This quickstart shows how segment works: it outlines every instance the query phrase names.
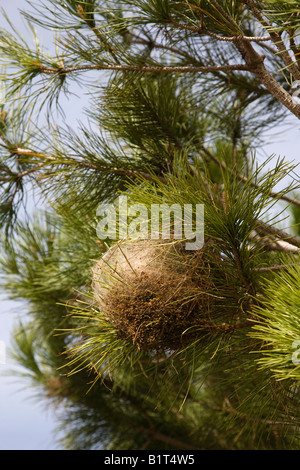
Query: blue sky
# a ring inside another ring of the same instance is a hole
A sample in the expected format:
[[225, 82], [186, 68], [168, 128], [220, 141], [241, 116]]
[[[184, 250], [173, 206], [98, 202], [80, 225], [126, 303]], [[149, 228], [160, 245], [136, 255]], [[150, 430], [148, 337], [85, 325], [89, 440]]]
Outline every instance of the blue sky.
[[[45, 403], [31, 400], [32, 392], [27, 382], [19, 381], [14, 378], [1, 375], [11, 368], [11, 360], [7, 357], [7, 365], [0, 365], [0, 450], [32, 449], [37, 450], [56, 449], [53, 433], [56, 424], [55, 411], [45, 408]], [[276, 154], [296, 163], [300, 163], [300, 122], [295, 118], [291, 118], [291, 128], [284, 134], [280, 128], [274, 129], [272, 135], [266, 141], [263, 152], [259, 152], [258, 158], [261, 163], [266, 155]], [[8, 344], [14, 320], [17, 316], [26, 314], [26, 310], [23, 305], [10, 301], [5, 300], [3, 296], [0, 296], [0, 340]], [[26, 0], [0, 0], [0, 6], [5, 9], [9, 16], [22, 32], [25, 27], [20, 20], [17, 9], [26, 7]], [[77, 103], [68, 102], [69, 112], [74, 114], [78, 113]], [[0, 26], [5, 26], [3, 18], [0, 12]], [[44, 34], [44, 43], [47, 39]], [[300, 179], [300, 170], [298, 174]]]

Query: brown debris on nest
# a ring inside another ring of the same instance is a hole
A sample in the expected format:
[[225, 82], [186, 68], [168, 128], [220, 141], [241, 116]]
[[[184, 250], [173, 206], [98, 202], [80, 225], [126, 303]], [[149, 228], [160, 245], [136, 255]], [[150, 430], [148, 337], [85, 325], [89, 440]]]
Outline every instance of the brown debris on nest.
[[111, 247], [94, 267], [93, 274], [93, 287], [95, 299], [101, 310], [118, 331], [120, 338], [129, 339], [141, 349], [148, 350], [157, 350], [177, 349], [193, 340], [203, 325], [210, 323], [211, 313], [214, 306], [215, 298], [211, 293], [214, 287], [209, 274], [210, 266], [207, 255], [211, 248], [204, 247], [200, 250], [193, 252], [185, 251], [183, 244], [168, 241], [146, 240], [130, 241], [126, 240]]

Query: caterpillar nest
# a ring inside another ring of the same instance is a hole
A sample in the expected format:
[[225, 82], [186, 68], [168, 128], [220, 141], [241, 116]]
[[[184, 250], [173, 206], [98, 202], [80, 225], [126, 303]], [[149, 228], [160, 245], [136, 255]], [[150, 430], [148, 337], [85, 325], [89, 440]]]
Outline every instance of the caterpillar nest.
[[175, 350], [189, 343], [195, 339], [203, 325], [209, 324], [216, 298], [211, 293], [215, 289], [209, 273], [210, 269], [209, 256], [212, 250], [209, 246], [194, 252], [186, 251], [183, 244], [162, 240], [124, 240], [112, 246], [93, 267], [93, 287], [94, 297], [99, 308], [106, 318], [117, 329], [119, 338], [130, 340], [140, 349], [147, 350]]

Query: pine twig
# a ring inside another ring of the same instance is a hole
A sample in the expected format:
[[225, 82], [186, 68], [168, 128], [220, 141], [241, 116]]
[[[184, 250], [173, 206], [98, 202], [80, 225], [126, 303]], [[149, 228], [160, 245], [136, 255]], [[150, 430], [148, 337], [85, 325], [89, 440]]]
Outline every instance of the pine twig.
[[169, 20], [169, 23], [179, 28], [183, 29], [202, 35], [207, 35], [211, 37], [220, 41], [231, 42], [233, 42], [238, 38], [251, 42], [263, 42], [270, 41], [271, 39], [270, 35], [266, 36], [246, 36], [242, 35], [228, 36], [221, 36], [211, 32], [208, 30], [202, 25], [198, 28], [186, 25], [173, 20]]
[[260, 42], [266, 42], [271, 40], [271, 36], [259, 36], [253, 37], [241, 35], [231, 36], [232, 37], [225, 36], [221, 36], [211, 32], [205, 28], [199, 28], [198, 33], [200, 34], [207, 35], [210, 37], [219, 41], [228, 42], [233, 42], [237, 40], [235, 39], [240, 39], [246, 41], [259, 43]]
[[288, 241], [288, 243], [300, 249], [300, 240], [279, 229], [276, 228], [262, 221], [258, 220], [256, 220], [255, 227], [255, 229], [261, 233], [263, 235], [273, 235], [278, 238], [282, 240]]
[[35, 152], [29, 149], [17, 148], [12, 150], [13, 153], [18, 154], [23, 154], [44, 159], [46, 162], [41, 163], [35, 167], [31, 169], [25, 171], [19, 174], [21, 177], [38, 170], [47, 164], [47, 162], [53, 162], [67, 166], [72, 166], [76, 165], [87, 169], [109, 173], [127, 177], [136, 178], [143, 178], [149, 181], [156, 181], [158, 177], [158, 179], [163, 182], [165, 182], [165, 178], [158, 176], [154, 176], [141, 170], [135, 170], [123, 168], [119, 168], [111, 166], [94, 165], [88, 162], [80, 161], [70, 158], [66, 158], [60, 163], [57, 158], [41, 153]]
[[267, 23], [261, 12], [257, 9], [253, 1], [254, 0], [243, 0], [243, 2], [248, 8], [264, 28], [269, 32], [271, 39], [276, 47], [282, 58], [286, 66], [294, 78], [296, 80], [300, 80], [300, 71], [285, 46], [280, 34], [273, 30], [272, 29], [271, 25]]
[[264, 245], [268, 250], [273, 251], [279, 251], [287, 253], [296, 253], [300, 251], [300, 249], [282, 240], [276, 241], [266, 238], [268, 239], [264, 239]]
[[249, 240], [255, 241], [258, 245], [261, 245], [264, 249], [264, 251], [278, 251], [288, 253], [296, 253], [300, 252], [300, 248], [299, 248], [294, 245], [283, 240], [275, 240], [268, 236], [259, 235], [253, 234], [251, 233], [249, 236]]
[[220, 65], [194, 66], [149, 66], [127, 65], [125, 64], [121, 65], [117, 64], [109, 65], [102, 64], [96, 65], [92, 65], [86, 64], [86, 65], [70, 67], [63, 67], [53, 68], [40, 65], [39, 70], [40, 74], [59, 75], [64, 75], [69, 73], [96, 70], [102, 70], [128, 72], [130, 71], [134, 72], [157, 73], [205, 73], [216, 72], [247, 71], [251, 71], [247, 64]]
[[[295, 104], [291, 96], [275, 79], [267, 69], [264, 64], [265, 56], [259, 54], [253, 47], [249, 41], [245, 41], [242, 37], [237, 37], [237, 39], [233, 42], [248, 66], [249, 66], [250, 70], [276, 99], [281, 103], [299, 119], [300, 119], [300, 105]], [[280, 36], [276, 33], [270, 32], [270, 27], [266, 27], [273, 41], [282, 55], [284, 61], [287, 67], [294, 77], [296, 79], [300, 79], [300, 71], [294, 64], [292, 60], [284, 46]], [[211, 3], [228, 22], [236, 29], [239, 28], [234, 21], [216, 0], [210, 0]], [[245, 5], [247, 6], [254, 15], [265, 27], [268, 26], [261, 14], [256, 9], [253, 5], [251, 0], [243, 0]]]
[[[245, 183], [249, 181], [248, 180], [245, 176], [235, 173], [235, 171], [228, 167], [211, 153], [207, 148], [202, 145], [201, 149], [202, 149], [205, 154], [212, 160], [222, 169], [227, 171], [232, 175], [236, 176], [239, 180]], [[273, 191], [269, 193], [270, 198], [280, 199], [290, 203], [296, 206], [300, 207], [300, 201], [297, 200], [286, 195], [281, 195], [278, 193]], [[259, 189], [259, 185], [258, 185], [253, 182], [248, 183], [253, 187]]]
[[291, 267], [296, 266], [296, 264], [290, 263], [291, 264], [276, 265], [263, 267], [255, 268], [254, 269], [255, 272], [271, 272], [281, 270], [288, 269]]

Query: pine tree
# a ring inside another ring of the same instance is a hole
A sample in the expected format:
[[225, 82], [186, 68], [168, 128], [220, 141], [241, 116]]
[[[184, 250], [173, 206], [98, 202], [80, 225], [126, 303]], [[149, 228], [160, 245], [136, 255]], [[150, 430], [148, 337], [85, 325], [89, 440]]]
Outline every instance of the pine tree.
[[[23, 14], [35, 43], [31, 47], [6, 16], [8, 27], [0, 31], [0, 48], [5, 99], [1, 105], [0, 128], [0, 196], [2, 289], [12, 298], [23, 299], [25, 317], [16, 325], [11, 350], [37, 394], [59, 411], [59, 427], [64, 433], [59, 445], [68, 449], [160, 450], [189, 449], [299, 449], [300, 308], [299, 229], [299, 180], [296, 165], [272, 154], [259, 166], [256, 157], [267, 133], [294, 116], [300, 119], [300, 106], [297, 93], [300, 77], [300, 4], [295, 0], [231, 0], [150, 1], [46, 0], [29, 3]], [[151, 209], [155, 205], [204, 206], [204, 244], [200, 250], [185, 250], [184, 238], [174, 239], [175, 215], [170, 221], [172, 229], [168, 238], [155, 243], [147, 238], [120, 238], [124, 227], [117, 226], [119, 239], [98, 237], [99, 206], [112, 208], [120, 196], [132, 207]], [[74, 129], [65, 119], [62, 97], [71, 95], [75, 83], [88, 102]], [[54, 31], [54, 52], [41, 47], [35, 31], [36, 26]], [[26, 213], [26, 195], [30, 189], [39, 197], [43, 208], [32, 215]]]

